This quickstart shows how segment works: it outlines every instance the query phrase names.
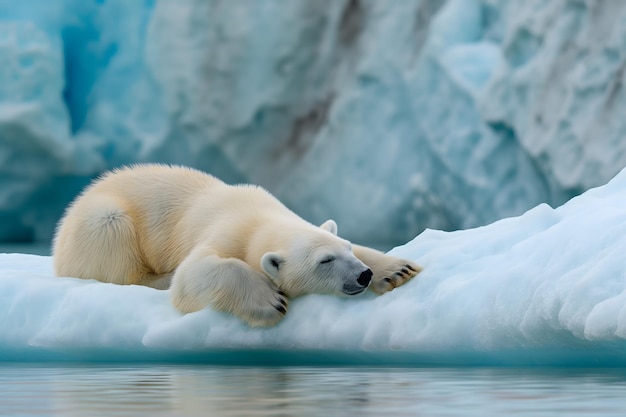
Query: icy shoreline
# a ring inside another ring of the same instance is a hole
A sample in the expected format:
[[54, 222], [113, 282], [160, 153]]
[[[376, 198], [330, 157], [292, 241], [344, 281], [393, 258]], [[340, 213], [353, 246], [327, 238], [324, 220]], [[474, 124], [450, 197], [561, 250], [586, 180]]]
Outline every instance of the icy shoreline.
[[292, 300], [287, 318], [274, 329], [251, 329], [230, 315], [207, 310], [183, 316], [170, 306], [167, 292], [134, 286], [121, 286], [53, 276], [50, 257], [18, 254], [0, 254], [0, 361], [20, 360], [33, 361], [144, 361], [230, 363], [320, 363], [464, 365], [483, 364], [533, 365], [626, 366], [626, 265], [623, 261], [626, 243], [626, 170], [607, 185], [591, 190], [556, 209], [541, 205], [521, 216], [502, 220], [484, 227], [450, 233], [428, 230], [391, 253], [413, 259], [425, 267], [423, 274], [405, 286], [381, 297], [368, 296], [348, 299], [314, 295]]

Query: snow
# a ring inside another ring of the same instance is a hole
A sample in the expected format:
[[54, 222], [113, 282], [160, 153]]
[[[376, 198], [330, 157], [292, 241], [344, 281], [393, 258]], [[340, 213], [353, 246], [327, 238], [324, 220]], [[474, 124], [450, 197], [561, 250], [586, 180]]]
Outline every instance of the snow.
[[114, 0], [85, 2], [77, 0], [0, 0], [0, 240], [48, 240], [66, 204], [101, 171], [132, 162], [166, 162], [190, 165], [210, 172], [229, 182], [250, 182], [265, 186], [299, 214], [317, 224], [333, 216], [348, 238], [390, 246], [407, 241], [425, 228], [448, 230], [473, 227], [520, 214], [542, 202], [556, 206], [588, 188], [604, 184], [626, 165], [623, 76], [626, 4], [619, 2], [497, 0], [319, 1]]
[[543, 203], [519, 217], [508, 218], [480, 228], [453, 232], [427, 230], [408, 243], [393, 250], [393, 254], [414, 260], [424, 267], [423, 273], [404, 286], [380, 297], [369, 295], [353, 298], [313, 295], [292, 300], [285, 320], [272, 329], [251, 329], [235, 317], [207, 309], [183, 316], [170, 306], [167, 292], [136, 286], [120, 286], [93, 281], [53, 277], [50, 257], [19, 254], [0, 254], [0, 361], [18, 360], [207, 362], [212, 363], [330, 363], [418, 365], [475, 365], [626, 366], [626, 357], [626, 217], [626, 169], [607, 185], [591, 190], [554, 210]]

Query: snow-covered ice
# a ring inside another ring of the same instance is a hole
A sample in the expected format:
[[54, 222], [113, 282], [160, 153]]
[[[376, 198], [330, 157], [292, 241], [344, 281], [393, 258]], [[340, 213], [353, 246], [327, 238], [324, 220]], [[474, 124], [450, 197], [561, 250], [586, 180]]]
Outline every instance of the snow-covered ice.
[[415, 260], [424, 267], [423, 273], [405, 286], [379, 297], [367, 296], [352, 298], [312, 295], [293, 300], [285, 320], [273, 329], [251, 329], [235, 317], [208, 309], [183, 316], [170, 306], [167, 292], [136, 286], [123, 286], [52, 276], [51, 258], [19, 254], [0, 254], [0, 360], [155, 360], [174, 361], [302, 363], [313, 362], [380, 364], [476, 364], [626, 366], [626, 197], [626, 169], [607, 185], [591, 190], [556, 209], [542, 204], [519, 217], [505, 219], [477, 229], [453, 232], [428, 230], [392, 253]]

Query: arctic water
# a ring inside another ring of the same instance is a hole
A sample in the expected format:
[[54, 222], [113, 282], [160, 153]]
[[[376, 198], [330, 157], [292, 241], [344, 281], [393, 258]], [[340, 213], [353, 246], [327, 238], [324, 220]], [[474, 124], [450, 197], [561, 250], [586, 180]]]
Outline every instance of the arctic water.
[[387, 368], [268, 367], [158, 366], [5, 366], [0, 367], [0, 414], [15, 416], [144, 416], [378, 416], [383, 415], [406, 416], [427, 415], [431, 416], [572, 415], [622, 415], [626, 409], [626, 373], [614, 371], [464, 368], [433, 368], [411, 369]]

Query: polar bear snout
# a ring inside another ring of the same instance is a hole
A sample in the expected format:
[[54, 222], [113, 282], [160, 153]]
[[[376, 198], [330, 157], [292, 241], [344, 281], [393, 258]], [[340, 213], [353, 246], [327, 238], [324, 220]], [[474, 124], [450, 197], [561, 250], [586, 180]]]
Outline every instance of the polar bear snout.
[[357, 283], [366, 288], [369, 284], [373, 275], [373, 272], [368, 268], [367, 270], [362, 272], [357, 280]]
[[359, 277], [354, 281], [344, 283], [342, 288], [342, 292], [347, 295], [356, 295], [361, 293], [366, 290], [370, 283], [373, 275], [373, 273], [369, 268], [364, 271], [360, 273]]

